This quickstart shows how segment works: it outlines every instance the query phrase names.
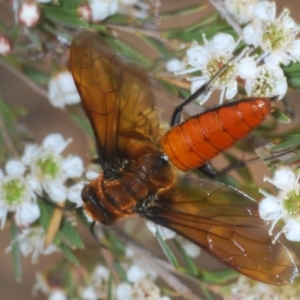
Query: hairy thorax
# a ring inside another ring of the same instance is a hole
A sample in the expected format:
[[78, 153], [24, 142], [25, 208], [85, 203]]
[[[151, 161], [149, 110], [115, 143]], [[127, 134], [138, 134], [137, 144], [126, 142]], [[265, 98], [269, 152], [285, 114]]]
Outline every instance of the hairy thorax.
[[163, 154], [158, 151], [153, 151], [142, 155], [137, 158], [128, 162], [123, 168], [119, 168], [118, 172], [114, 172], [115, 176], [110, 176], [109, 172], [101, 174], [97, 179], [93, 180], [83, 189], [82, 194], [85, 209], [93, 219], [107, 225], [112, 225], [120, 219], [135, 213], [135, 207], [142, 201], [146, 202], [155, 200], [157, 193], [173, 185], [175, 176], [174, 169], [168, 161], [164, 159]]

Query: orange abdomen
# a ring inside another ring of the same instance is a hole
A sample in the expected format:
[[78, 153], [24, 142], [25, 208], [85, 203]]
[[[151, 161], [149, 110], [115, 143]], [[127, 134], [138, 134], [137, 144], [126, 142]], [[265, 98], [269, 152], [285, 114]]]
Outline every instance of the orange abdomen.
[[161, 142], [162, 148], [173, 164], [180, 170], [185, 171], [199, 167], [218, 154], [231, 146], [237, 141], [244, 137], [256, 127], [260, 125], [272, 109], [272, 103], [269, 98], [251, 98], [243, 100], [237, 101], [214, 108], [195, 116], [180, 124], [172, 128], [162, 137]]

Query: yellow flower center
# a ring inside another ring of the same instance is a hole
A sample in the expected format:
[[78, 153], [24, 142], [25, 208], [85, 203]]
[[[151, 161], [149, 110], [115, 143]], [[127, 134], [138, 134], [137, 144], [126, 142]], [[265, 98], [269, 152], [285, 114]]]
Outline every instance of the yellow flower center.
[[[218, 86], [226, 86], [233, 78], [235, 73], [235, 69], [233, 65], [229, 63], [225, 70], [215, 79], [212, 85], [215, 87]], [[209, 77], [210, 78], [211, 78], [228, 62], [229, 58], [227, 57], [220, 56], [220, 57], [212, 59], [207, 65], [206, 67], [206, 71]]]
[[290, 42], [290, 35], [281, 24], [277, 25], [273, 23], [272, 23], [267, 26], [264, 34], [263, 35], [263, 41], [269, 51], [272, 51], [277, 50], [282, 48]]
[[2, 188], [3, 198], [7, 204], [11, 205], [12, 204], [18, 204], [22, 202], [22, 199], [26, 191], [26, 187], [25, 184], [18, 179], [12, 179], [2, 184]]
[[297, 189], [287, 193], [289, 194], [285, 197], [284, 206], [287, 211], [290, 217], [291, 216], [300, 217], [300, 190], [297, 190]]
[[50, 156], [49, 157], [40, 159], [37, 161], [37, 165], [40, 169], [41, 176], [46, 175], [50, 176], [51, 178], [55, 178], [59, 172], [60, 169], [58, 164], [54, 157]]

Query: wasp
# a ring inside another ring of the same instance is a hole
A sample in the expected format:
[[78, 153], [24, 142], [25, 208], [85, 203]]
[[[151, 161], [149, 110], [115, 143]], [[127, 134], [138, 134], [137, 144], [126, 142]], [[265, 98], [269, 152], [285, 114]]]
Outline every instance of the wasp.
[[136, 63], [127, 61], [115, 53], [98, 34], [82, 29], [73, 40], [70, 52], [71, 69], [75, 83], [82, 100], [83, 107], [91, 123], [97, 143], [97, 162], [103, 167], [103, 173], [84, 187], [82, 194], [85, 211], [97, 222], [107, 225], [111, 225], [124, 218], [135, 214], [175, 231], [196, 244], [206, 249], [220, 260], [239, 272], [256, 280], [271, 284], [280, 285], [292, 283], [298, 274], [297, 268], [290, 252], [281, 241], [274, 242], [268, 231], [267, 225], [258, 215], [258, 202], [237, 189], [208, 178], [202, 178], [191, 170], [203, 167], [212, 158], [232, 145], [262, 123], [272, 110], [272, 100], [267, 98], [251, 98], [230, 102], [207, 110], [183, 122], [178, 122], [178, 108], [173, 118], [173, 125], [168, 132], [162, 134], [156, 104], [154, 89], [147, 72]]

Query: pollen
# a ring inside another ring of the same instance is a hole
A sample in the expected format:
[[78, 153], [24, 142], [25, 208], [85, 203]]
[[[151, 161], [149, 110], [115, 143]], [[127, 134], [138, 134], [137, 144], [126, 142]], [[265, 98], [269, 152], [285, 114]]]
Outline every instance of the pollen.
[[59, 172], [60, 169], [58, 163], [53, 156], [48, 156], [48, 157], [40, 159], [37, 161], [37, 165], [40, 169], [40, 176], [44, 176], [42, 174], [50, 176], [51, 178], [55, 178]]
[[290, 216], [299, 217], [300, 215], [300, 195], [299, 190], [293, 190], [285, 197], [284, 206], [287, 212]]
[[20, 180], [16, 179], [11, 179], [3, 184], [1, 189], [3, 194], [3, 199], [5, 199], [6, 203], [10, 205], [13, 204], [19, 204], [22, 200], [22, 199], [25, 194], [26, 190], [26, 186]]

